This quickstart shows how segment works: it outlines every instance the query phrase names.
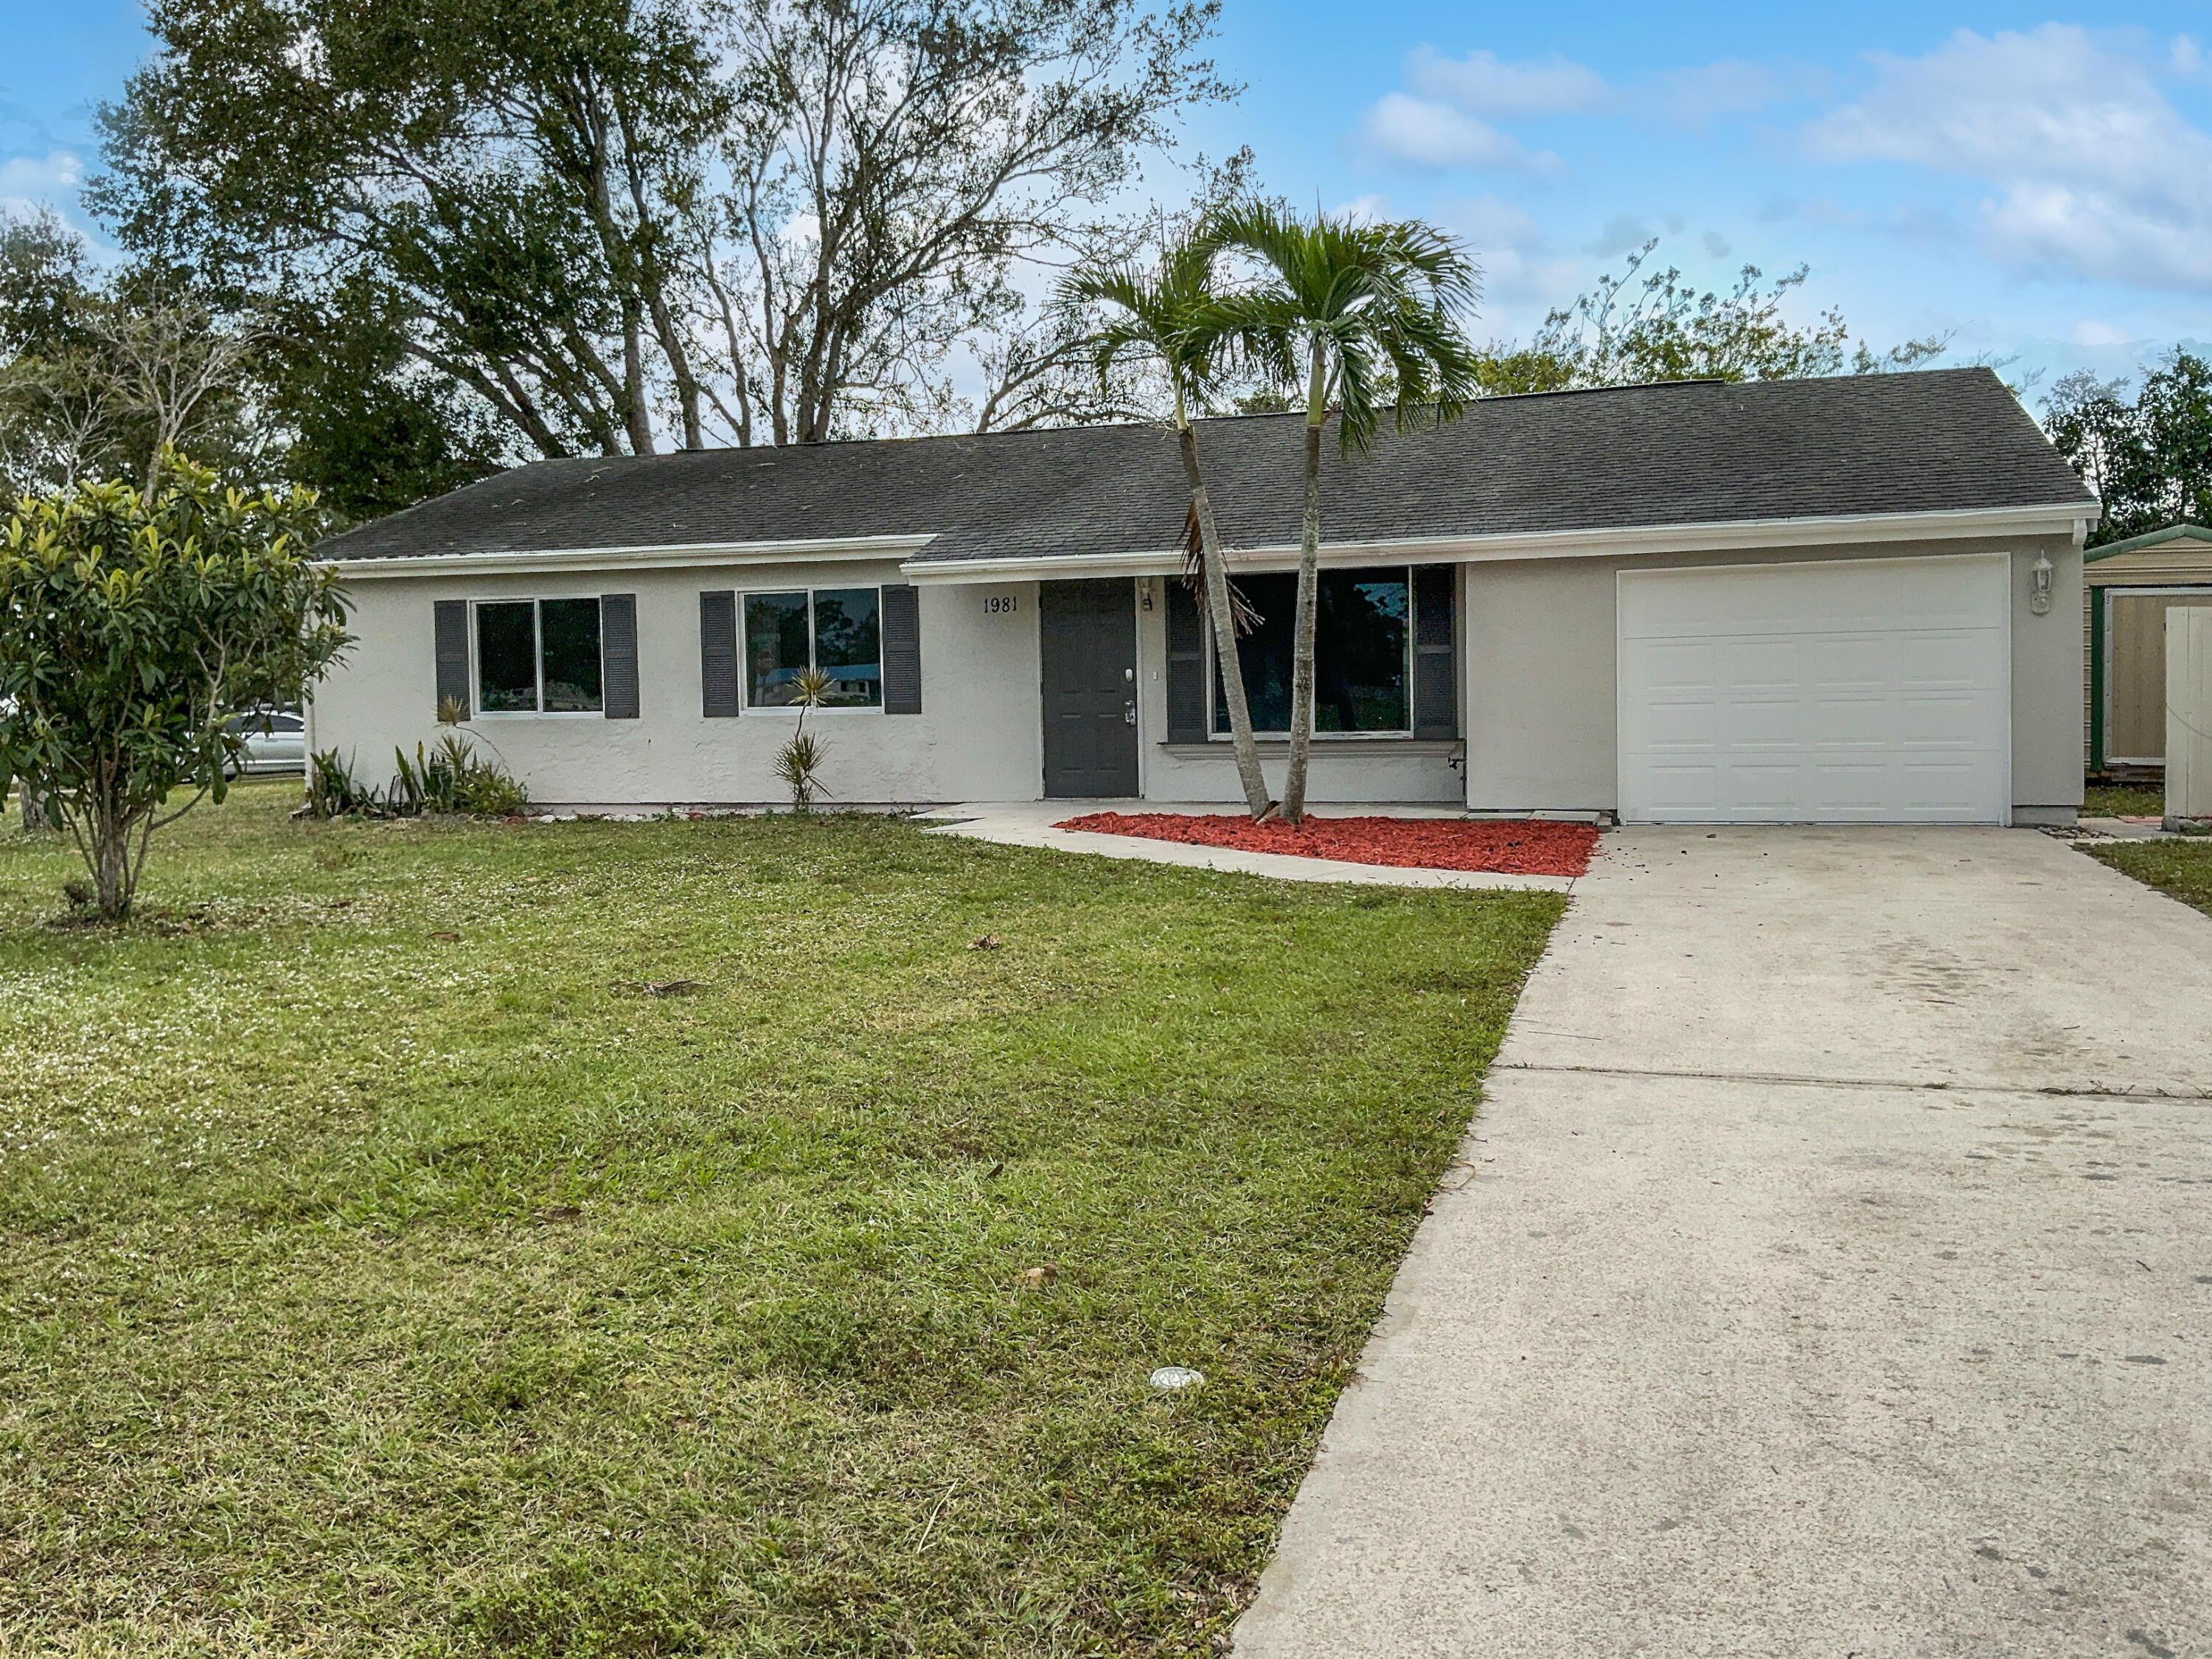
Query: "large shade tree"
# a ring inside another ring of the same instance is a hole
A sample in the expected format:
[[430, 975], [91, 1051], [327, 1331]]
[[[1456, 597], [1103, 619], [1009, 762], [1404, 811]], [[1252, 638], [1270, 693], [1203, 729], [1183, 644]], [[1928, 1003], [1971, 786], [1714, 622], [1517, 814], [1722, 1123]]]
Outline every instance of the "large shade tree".
[[1101, 380], [1133, 356], [1155, 367], [1166, 381], [1170, 416], [1189, 495], [1189, 511], [1198, 533], [1205, 606], [1220, 667], [1240, 783], [1255, 818], [1267, 815], [1271, 805], [1260, 760], [1240, 664], [1236, 609], [1193, 421], [1221, 388], [1237, 341], [1225, 327], [1216, 281], [1217, 245], [1203, 234], [1172, 238], [1151, 268], [1132, 260], [1093, 263], [1080, 268], [1061, 284], [1060, 299], [1071, 313], [1099, 314], [1103, 320], [1086, 336]]
[[1293, 638], [1289, 769], [1279, 811], [1291, 823], [1304, 817], [1316, 690], [1315, 653], [1322, 504], [1321, 465], [1324, 428], [1334, 413], [1342, 453], [1353, 455], [1370, 449], [1386, 410], [1401, 430], [1456, 416], [1479, 391], [1477, 357], [1461, 325], [1479, 295], [1479, 270], [1461, 241], [1421, 222], [1366, 222], [1323, 212], [1304, 219], [1272, 203], [1246, 202], [1218, 216], [1211, 232], [1224, 246], [1250, 255], [1264, 272], [1261, 283], [1222, 301], [1218, 324], [1259, 353], [1281, 380], [1304, 390], [1304, 495]]
[[[1090, 245], [1103, 209], [1191, 108], [1229, 95], [1204, 55], [1215, 5], [1114, 0], [150, 0], [156, 52], [108, 116], [107, 172], [88, 195], [134, 258], [282, 311], [290, 363], [337, 365], [377, 441], [400, 446], [403, 479], [479, 448], [471, 421], [488, 416], [513, 458], [725, 443], [801, 442], [872, 432], [1084, 416], [1092, 395], [1069, 341], [1040, 330], [1016, 280], [1024, 261], [1071, 259]], [[462, 418], [442, 452], [419, 428], [445, 393]], [[366, 319], [374, 324], [375, 351], [337, 349]], [[968, 388], [956, 348], [974, 348], [985, 385]], [[318, 452], [343, 455], [349, 438], [325, 433]]]

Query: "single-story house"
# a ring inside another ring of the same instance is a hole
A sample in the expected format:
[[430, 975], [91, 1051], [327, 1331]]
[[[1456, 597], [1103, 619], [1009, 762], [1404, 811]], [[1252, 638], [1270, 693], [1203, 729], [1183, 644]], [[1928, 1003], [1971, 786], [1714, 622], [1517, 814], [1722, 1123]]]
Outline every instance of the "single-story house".
[[[2070, 822], [2082, 790], [2081, 548], [2099, 505], [1993, 373], [1980, 368], [1765, 383], [1695, 382], [1484, 399], [1455, 421], [1383, 436], [1366, 457], [1326, 456], [1313, 799], [1674, 822]], [[660, 805], [775, 801], [773, 756], [792, 730], [792, 678], [811, 665], [831, 676], [827, 785], [844, 805], [1097, 797], [1224, 802], [1239, 799], [1210, 642], [1182, 572], [1187, 495], [1171, 434], [1129, 425], [534, 463], [336, 537], [321, 551], [343, 566], [360, 643], [313, 700], [313, 746], [339, 750], [368, 778], [426, 735], [448, 698], [544, 804]], [[1236, 579], [1262, 618], [1240, 650], [1273, 783], [1282, 775], [1302, 457], [1299, 416], [1256, 416], [1203, 422], [1200, 447]]]
[[2166, 611], [2175, 606], [2212, 606], [2212, 529], [2185, 521], [2086, 550], [2085, 645], [2090, 666], [2087, 688], [2090, 769], [2163, 766], [2166, 738]]

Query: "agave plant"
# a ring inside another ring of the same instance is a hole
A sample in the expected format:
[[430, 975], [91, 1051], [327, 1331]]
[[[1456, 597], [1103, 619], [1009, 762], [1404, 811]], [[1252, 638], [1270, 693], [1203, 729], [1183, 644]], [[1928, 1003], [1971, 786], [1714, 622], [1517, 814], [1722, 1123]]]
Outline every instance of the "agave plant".
[[792, 681], [793, 701], [799, 708], [798, 725], [792, 738], [778, 750], [775, 764], [776, 774], [790, 790], [793, 811], [810, 812], [817, 798], [830, 793], [819, 779], [819, 772], [827, 757], [827, 747], [817, 735], [805, 730], [806, 712], [823, 704], [835, 683], [829, 672], [812, 667], [800, 672]]

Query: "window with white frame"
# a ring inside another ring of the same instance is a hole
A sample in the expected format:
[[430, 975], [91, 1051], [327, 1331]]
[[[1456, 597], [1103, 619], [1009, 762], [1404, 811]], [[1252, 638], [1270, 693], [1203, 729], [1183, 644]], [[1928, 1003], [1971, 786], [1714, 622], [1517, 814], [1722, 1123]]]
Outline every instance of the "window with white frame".
[[[1412, 730], [1411, 572], [1404, 567], [1322, 570], [1316, 587], [1315, 732], [1406, 734]], [[1292, 574], [1238, 575], [1236, 584], [1260, 616], [1256, 628], [1237, 638], [1239, 664], [1255, 732], [1288, 732], [1291, 714], [1297, 580]], [[1212, 678], [1215, 732], [1230, 731], [1225, 691], [1217, 664]]]
[[765, 708], [789, 706], [796, 697], [796, 678], [811, 666], [830, 675], [830, 685], [822, 702], [829, 707], [879, 707], [883, 701], [879, 588], [864, 587], [745, 594], [743, 602], [743, 682], [749, 708]]
[[601, 610], [599, 598], [477, 601], [474, 607], [476, 672], [479, 711], [484, 714], [598, 713], [604, 710]]

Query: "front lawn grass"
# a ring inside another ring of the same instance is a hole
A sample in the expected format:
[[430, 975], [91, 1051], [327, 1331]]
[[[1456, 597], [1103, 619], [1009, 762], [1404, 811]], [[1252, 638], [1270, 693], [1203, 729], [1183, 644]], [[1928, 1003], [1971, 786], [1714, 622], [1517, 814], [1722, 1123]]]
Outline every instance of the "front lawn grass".
[[[128, 1655], [1194, 1655], [1212, 1652], [1249, 1590], [1425, 1202], [1450, 1158], [1522, 981], [1563, 906], [1557, 896], [1313, 886], [962, 842], [863, 818], [569, 825], [293, 824], [279, 785], [247, 787], [158, 838], [136, 924], [119, 931], [50, 926], [70, 862], [52, 839], [0, 836], [0, 1650]], [[1158, 1395], [1146, 1377], [1164, 1363], [1199, 1366], [1202, 1387]]]
[[2085, 799], [2080, 812], [2084, 816], [2109, 817], [2162, 817], [2165, 811], [2163, 785], [2091, 783], [2085, 787]]
[[2117, 870], [2205, 912], [2212, 915], [2212, 842], [2164, 839], [2153, 841], [2111, 842], [2083, 849]]

